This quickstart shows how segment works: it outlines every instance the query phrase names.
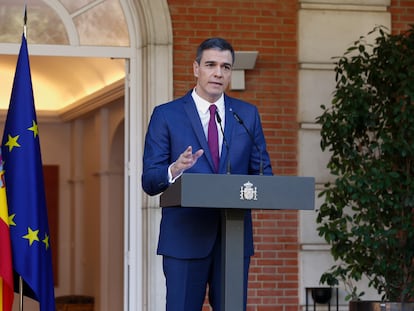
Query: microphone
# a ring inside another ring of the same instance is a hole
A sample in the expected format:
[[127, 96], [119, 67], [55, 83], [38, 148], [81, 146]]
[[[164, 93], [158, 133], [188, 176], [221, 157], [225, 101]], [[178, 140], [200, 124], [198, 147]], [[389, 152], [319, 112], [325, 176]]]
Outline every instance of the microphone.
[[253, 143], [258, 152], [259, 152], [260, 158], [259, 174], [262, 175], [263, 175], [263, 164], [262, 153], [259, 147], [255, 141], [253, 136], [251, 132], [249, 130], [244, 123], [244, 122], [237, 113], [233, 111], [233, 115], [237, 122], [242, 125], [245, 130], [248, 134], [252, 143]]
[[223, 142], [226, 148], [228, 156], [227, 169], [227, 174], [231, 174], [231, 169], [229, 153], [229, 146], [226, 139], [222, 125], [222, 120], [217, 110], [216, 109], [215, 116], [216, 114], [216, 119], [219, 124], [220, 129], [223, 137]]

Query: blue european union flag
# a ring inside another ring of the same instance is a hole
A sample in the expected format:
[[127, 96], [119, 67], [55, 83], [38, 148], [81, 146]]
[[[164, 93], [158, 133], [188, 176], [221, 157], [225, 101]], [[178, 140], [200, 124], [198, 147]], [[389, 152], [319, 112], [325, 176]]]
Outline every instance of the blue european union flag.
[[10, 228], [13, 268], [16, 273], [24, 280], [25, 286], [30, 288], [22, 294], [32, 297], [39, 302], [41, 311], [55, 311], [55, 306], [51, 248], [44, 185], [41, 155], [36, 114], [35, 109], [26, 37], [23, 34], [14, 80], [12, 92], [1, 146], [3, 155], [8, 207], [11, 221]]

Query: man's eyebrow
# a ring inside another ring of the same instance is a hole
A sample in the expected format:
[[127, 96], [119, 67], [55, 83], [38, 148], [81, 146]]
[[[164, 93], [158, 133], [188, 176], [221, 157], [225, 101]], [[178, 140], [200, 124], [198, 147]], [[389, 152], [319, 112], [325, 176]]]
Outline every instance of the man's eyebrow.
[[[211, 60], [207, 60], [206, 62], [205, 60], [205, 64], [216, 64], [219, 62]], [[230, 63], [225, 62], [224, 64], [223, 62], [223, 66], [230, 66], [231, 68], [232, 64]]]

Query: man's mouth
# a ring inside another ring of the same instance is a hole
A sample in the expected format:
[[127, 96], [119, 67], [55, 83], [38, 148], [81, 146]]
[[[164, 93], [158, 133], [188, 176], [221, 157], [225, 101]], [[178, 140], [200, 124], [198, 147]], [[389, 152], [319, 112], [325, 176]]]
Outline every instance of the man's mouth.
[[218, 82], [216, 82], [212, 81], [211, 83], [210, 81], [210, 84], [219, 85], [217, 86], [222, 86], [222, 83]]

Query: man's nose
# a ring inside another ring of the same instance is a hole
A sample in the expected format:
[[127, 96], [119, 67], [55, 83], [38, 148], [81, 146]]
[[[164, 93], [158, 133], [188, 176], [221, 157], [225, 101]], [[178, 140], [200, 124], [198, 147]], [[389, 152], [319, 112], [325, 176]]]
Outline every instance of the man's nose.
[[220, 66], [216, 66], [215, 71], [215, 75], [218, 76], [222, 76], [223, 74], [222, 75], [223, 68]]

